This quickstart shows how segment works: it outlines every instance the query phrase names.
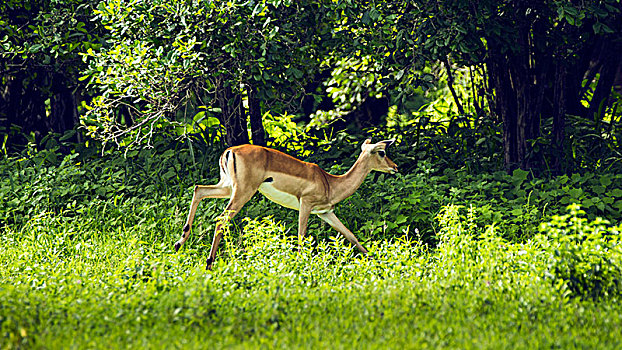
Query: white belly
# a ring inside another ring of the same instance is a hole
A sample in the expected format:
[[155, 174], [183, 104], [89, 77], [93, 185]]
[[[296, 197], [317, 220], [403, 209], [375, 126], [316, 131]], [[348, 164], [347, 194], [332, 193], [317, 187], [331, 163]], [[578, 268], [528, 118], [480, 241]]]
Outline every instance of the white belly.
[[288, 208], [299, 210], [300, 206], [299, 199], [295, 196], [288, 193], [277, 190], [271, 183], [264, 183], [260, 185], [258, 191], [269, 199], [276, 203]]
[[[300, 209], [300, 203], [299, 199], [295, 196], [285, 192], [280, 191], [274, 187], [271, 183], [263, 183], [258, 190], [261, 193], [266, 197], [276, 203], [282, 206], [293, 209], [298, 210]], [[312, 209], [310, 214], [321, 214], [326, 213], [332, 211], [332, 208], [327, 206], [323, 206], [321, 207]]]

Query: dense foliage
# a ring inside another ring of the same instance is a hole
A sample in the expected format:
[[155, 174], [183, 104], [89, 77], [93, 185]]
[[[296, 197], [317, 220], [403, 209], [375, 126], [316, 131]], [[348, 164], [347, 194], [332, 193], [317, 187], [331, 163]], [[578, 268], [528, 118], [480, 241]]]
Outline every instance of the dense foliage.
[[[441, 100], [448, 105], [440, 117], [446, 127], [448, 116], [461, 129], [471, 130], [483, 125], [490, 130], [486, 136], [499, 138], [502, 163], [506, 170], [521, 169], [538, 171], [571, 172], [583, 167], [619, 167], [621, 157], [619, 152], [622, 72], [620, 61], [621, 6], [619, 0], [573, 2], [552, 0], [543, 2], [461, 1], [441, 5], [436, 1], [299, 1], [265, 0], [260, 1], [162, 0], [125, 1], [57, 0], [39, 5], [13, 0], [0, 5], [0, 79], [6, 87], [0, 97], [0, 131], [4, 136], [4, 150], [22, 150], [27, 141], [39, 143], [47, 132], [65, 133], [79, 121], [82, 126], [74, 141], [84, 140], [84, 134], [118, 145], [150, 145], [153, 135], [168, 133], [184, 137], [200, 136], [207, 143], [241, 144], [249, 142], [267, 144], [275, 137], [265, 130], [267, 116], [280, 120], [293, 114], [304, 128], [320, 128], [319, 134], [352, 127], [386, 127], [392, 113], [400, 126], [421, 122], [421, 118], [438, 122], [438, 113], [429, 113], [428, 107], [437, 105], [438, 88], [446, 89]], [[577, 157], [577, 149], [591, 154], [589, 158]]]
[[[205, 200], [200, 208], [190, 241], [176, 254], [171, 246], [181, 232], [194, 183], [215, 183], [217, 150], [203, 152], [163, 139], [154, 149], [128, 151], [124, 156], [110, 150], [101, 157], [99, 148], [76, 147], [76, 152], [65, 157], [59, 151], [61, 144], [49, 138], [49, 149], [3, 159], [0, 165], [0, 191], [4, 204], [0, 209], [2, 227], [0, 265], [0, 339], [3, 348], [72, 346], [98, 348], [200, 346], [208, 339], [217, 346], [337, 347], [366, 346], [393, 347], [424, 343], [431, 347], [525, 348], [539, 346], [619, 348], [619, 336], [622, 251], [620, 244], [621, 175], [588, 173], [540, 179], [523, 170], [476, 174], [427, 161], [414, 165], [407, 174], [370, 176], [357, 193], [337, 207], [338, 214], [371, 252], [362, 257], [319, 220], [311, 219], [309, 236], [301, 253], [296, 248], [296, 212], [279, 207], [260, 196], [253, 198], [227, 232], [213, 271], [205, 272], [204, 265], [216, 219], [225, 203], [221, 200]], [[337, 174], [355, 159], [350, 155], [358, 146], [345, 139], [312, 156]], [[394, 159], [405, 158], [396, 146]]]
[[[540, 221], [552, 215], [563, 214], [567, 205], [574, 203], [579, 204], [590, 220], [603, 216], [615, 222], [622, 220], [622, 174], [605, 173], [601, 174], [590, 173], [541, 178], [519, 169], [510, 174], [501, 172], [474, 174], [464, 169], [443, 167], [444, 163], [425, 161], [405, 169], [406, 174], [395, 176], [375, 174], [352, 196], [337, 207], [338, 214], [349, 226], [361, 228], [364, 239], [383, 239], [402, 235], [406, 232], [417, 230], [425, 243], [435, 243], [436, 230], [432, 222], [443, 206], [454, 204], [473, 206], [481, 226], [498, 224], [508, 239], [519, 240], [533, 238]], [[189, 199], [192, 186], [198, 183], [216, 183], [218, 174], [217, 163], [218, 151], [206, 152], [196, 149], [193, 153], [181, 143], [171, 143], [164, 140], [153, 149], [133, 150], [122, 156], [112, 152], [100, 157], [97, 149], [82, 148], [80, 153], [67, 156], [58, 153], [58, 146], [20, 158], [4, 158], [0, 172], [0, 191], [5, 205], [0, 210], [0, 219], [5, 225], [20, 227], [40, 212], [73, 217], [92, 214], [89, 210], [108, 210], [106, 222], [112, 225], [118, 224], [117, 220], [128, 220], [123, 212], [107, 206], [109, 201], [156, 208], [170, 207], [183, 212]], [[309, 158], [319, 162], [322, 167], [334, 173], [344, 173], [355, 159], [348, 154], [356, 154], [359, 145], [345, 141], [328, 145]], [[257, 195], [256, 204], [247, 206], [243, 215], [272, 215], [292, 218], [293, 213]], [[404, 148], [397, 146], [390, 153], [398, 164], [408, 165], [408, 160], [400, 151]], [[211, 217], [220, 213], [216, 201], [206, 201]], [[351, 158], [342, 164], [345, 156]]]

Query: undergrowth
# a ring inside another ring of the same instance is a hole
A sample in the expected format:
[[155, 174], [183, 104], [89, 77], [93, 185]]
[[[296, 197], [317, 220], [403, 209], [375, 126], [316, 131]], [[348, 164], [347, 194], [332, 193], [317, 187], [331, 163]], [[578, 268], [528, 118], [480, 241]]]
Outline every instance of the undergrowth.
[[[526, 171], [516, 170], [510, 175], [502, 172], [471, 174], [463, 170], [444, 169], [427, 162], [420, 162], [412, 173], [394, 176], [372, 173], [355, 194], [338, 205], [335, 213], [363, 240], [385, 239], [403, 235], [416, 236], [428, 244], [437, 244], [437, 228], [433, 222], [443, 206], [451, 204], [473, 206], [479, 226], [496, 224], [505, 238], [514, 241], [530, 239], [537, 233], [539, 222], [553, 215], [562, 215], [567, 204], [579, 204], [591, 221], [602, 216], [615, 223], [622, 221], [622, 174], [608, 173], [599, 174], [591, 173], [538, 178]], [[101, 217], [107, 229], [117, 227], [124, 219], [133, 224], [154, 218], [156, 222], [163, 216], [172, 215], [181, 227], [191, 198], [193, 185], [216, 183], [218, 174], [217, 161], [220, 151], [212, 150], [201, 157], [178, 145], [129, 152], [125, 155], [107, 154], [101, 157], [76, 153], [64, 157], [52, 151], [42, 151], [33, 156], [0, 159], [0, 192], [4, 205], [0, 207], [0, 227], [20, 227], [40, 212], [50, 212], [64, 217], [91, 216]], [[296, 221], [296, 213], [272, 203], [259, 194], [245, 206], [240, 216], [258, 217], [270, 215]], [[206, 225], [194, 230], [203, 233], [213, 228], [213, 220], [222, 210], [222, 200], [205, 200], [200, 207], [197, 221]], [[348, 169], [338, 164], [330, 168], [325, 165], [326, 169], [339, 175]], [[310, 222], [311, 232], [319, 232], [321, 222], [313, 217]]]

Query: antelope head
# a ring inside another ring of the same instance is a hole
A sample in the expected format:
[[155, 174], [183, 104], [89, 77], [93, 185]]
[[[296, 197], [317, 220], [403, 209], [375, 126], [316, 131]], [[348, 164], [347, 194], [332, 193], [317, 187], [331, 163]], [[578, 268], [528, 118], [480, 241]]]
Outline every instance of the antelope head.
[[397, 165], [386, 155], [386, 148], [396, 141], [395, 139], [385, 140], [375, 143], [371, 143], [371, 139], [367, 139], [361, 146], [362, 151], [361, 156], [367, 158], [369, 162], [369, 166], [371, 170], [394, 174], [398, 172]]

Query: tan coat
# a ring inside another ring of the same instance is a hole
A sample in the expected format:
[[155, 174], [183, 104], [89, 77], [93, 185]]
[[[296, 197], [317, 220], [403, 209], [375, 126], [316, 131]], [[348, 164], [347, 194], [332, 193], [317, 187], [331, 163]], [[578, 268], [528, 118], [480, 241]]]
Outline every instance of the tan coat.
[[[180, 240], [175, 244], [176, 251], [187, 241], [198, 204], [204, 198], [231, 198], [223, 215], [228, 220], [235, 216], [244, 205], [258, 191], [271, 200], [285, 207], [299, 210], [299, 237], [301, 243], [306, 233], [309, 214], [316, 214], [342, 234], [363, 253], [367, 252], [352, 233], [341, 222], [335, 215], [333, 211], [336, 204], [353, 194], [372, 170], [393, 173], [397, 172], [397, 165], [386, 156], [386, 149], [395, 140], [385, 140], [374, 144], [368, 139], [361, 146], [362, 151], [356, 162], [346, 174], [338, 176], [329, 174], [315, 164], [302, 161], [276, 150], [253, 145], [234, 146], [224, 151], [219, 161], [220, 171], [220, 180], [218, 184], [209, 186], [196, 185], [187, 221]], [[222, 235], [222, 219], [215, 229], [215, 234], [207, 264], [207, 269], [211, 269]]]

